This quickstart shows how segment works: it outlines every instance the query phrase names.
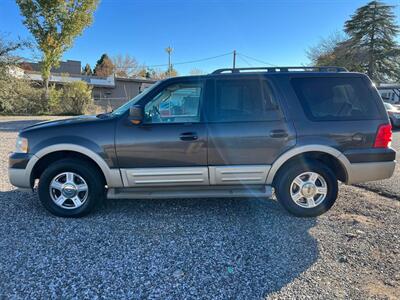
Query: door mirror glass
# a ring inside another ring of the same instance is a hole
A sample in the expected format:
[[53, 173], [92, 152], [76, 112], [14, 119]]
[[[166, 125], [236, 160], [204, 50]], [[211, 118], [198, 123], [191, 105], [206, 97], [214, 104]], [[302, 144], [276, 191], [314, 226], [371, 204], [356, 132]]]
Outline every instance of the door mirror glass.
[[129, 118], [130, 122], [136, 125], [141, 124], [144, 118], [144, 110], [142, 106], [140, 105], [133, 105], [130, 107], [129, 114]]

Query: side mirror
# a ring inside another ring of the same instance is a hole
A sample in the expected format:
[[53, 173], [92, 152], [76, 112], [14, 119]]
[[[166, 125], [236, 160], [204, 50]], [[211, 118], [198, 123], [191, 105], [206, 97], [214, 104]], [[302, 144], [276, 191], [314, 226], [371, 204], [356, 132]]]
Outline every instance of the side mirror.
[[133, 105], [130, 107], [129, 114], [129, 119], [132, 124], [136, 125], [141, 124], [144, 118], [144, 109], [142, 106], [138, 105]]

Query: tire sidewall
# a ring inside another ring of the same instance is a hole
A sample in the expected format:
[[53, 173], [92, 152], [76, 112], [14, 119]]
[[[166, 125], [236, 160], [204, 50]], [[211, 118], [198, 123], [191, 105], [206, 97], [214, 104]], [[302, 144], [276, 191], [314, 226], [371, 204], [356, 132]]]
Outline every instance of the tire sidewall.
[[[335, 174], [326, 166], [318, 162], [310, 161], [312, 162], [308, 162], [297, 164], [293, 164], [287, 167], [279, 176], [282, 177], [278, 180], [278, 184], [276, 188], [276, 192], [278, 200], [288, 211], [297, 216], [304, 217], [311, 217], [318, 216], [329, 210], [332, 207], [336, 200], [338, 192], [338, 183]], [[310, 171], [317, 173], [325, 179], [328, 189], [326, 197], [318, 206], [311, 208], [304, 208], [295, 203], [291, 196], [290, 192], [291, 184], [296, 177], [302, 173]]]
[[[40, 200], [46, 209], [57, 216], [68, 217], [77, 217], [85, 215], [91, 211], [95, 205], [101, 198], [101, 196], [104, 191], [104, 187], [101, 186], [101, 182], [94, 168], [83, 162], [78, 162], [71, 160], [65, 160], [56, 162], [49, 166], [42, 174], [39, 181], [38, 191]], [[83, 178], [86, 182], [88, 186], [88, 196], [83, 205], [75, 209], [64, 209], [57, 205], [51, 198], [49, 191], [49, 187], [51, 182], [54, 177], [63, 172], [74, 172]]]

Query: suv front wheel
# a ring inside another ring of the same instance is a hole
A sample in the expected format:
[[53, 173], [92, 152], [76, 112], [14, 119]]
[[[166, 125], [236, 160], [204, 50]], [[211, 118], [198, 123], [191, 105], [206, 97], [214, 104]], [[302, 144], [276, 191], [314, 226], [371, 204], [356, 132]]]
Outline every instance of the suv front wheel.
[[87, 162], [70, 159], [65, 159], [53, 163], [44, 171], [40, 177], [38, 191], [40, 200], [46, 209], [55, 215], [63, 217], [80, 217], [89, 213], [94, 207], [104, 196], [105, 190], [103, 181], [97, 169]]
[[278, 173], [278, 177], [275, 186], [275, 191], [278, 201], [291, 213], [300, 217], [313, 217], [321, 215], [332, 207], [336, 200], [338, 192], [338, 184], [336, 176], [329, 167], [317, 161], [309, 160], [290, 164]]

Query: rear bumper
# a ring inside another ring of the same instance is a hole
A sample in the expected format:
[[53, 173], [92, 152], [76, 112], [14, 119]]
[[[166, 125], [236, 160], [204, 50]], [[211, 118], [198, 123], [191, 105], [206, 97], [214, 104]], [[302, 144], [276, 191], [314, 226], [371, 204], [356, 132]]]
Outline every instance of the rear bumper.
[[358, 163], [365, 163], [384, 162], [388, 162], [396, 160], [396, 151], [391, 148], [369, 148], [365, 149], [353, 149], [344, 151], [343, 153], [351, 164]]
[[359, 183], [363, 182], [379, 180], [389, 178], [393, 175], [396, 164], [396, 161], [382, 161], [380, 162], [351, 163], [350, 169], [347, 170], [348, 174], [348, 179], [346, 183], [349, 184]]
[[346, 166], [347, 172], [347, 182], [345, 183], [351, 184], [384, 179], [389, 178], [393, 175], [396, 164], [396, 151], [391, 148], [368, 148], [366, 149], [353, 149], [344, 151], [343, 155], [347, 158], [348, 162]]

